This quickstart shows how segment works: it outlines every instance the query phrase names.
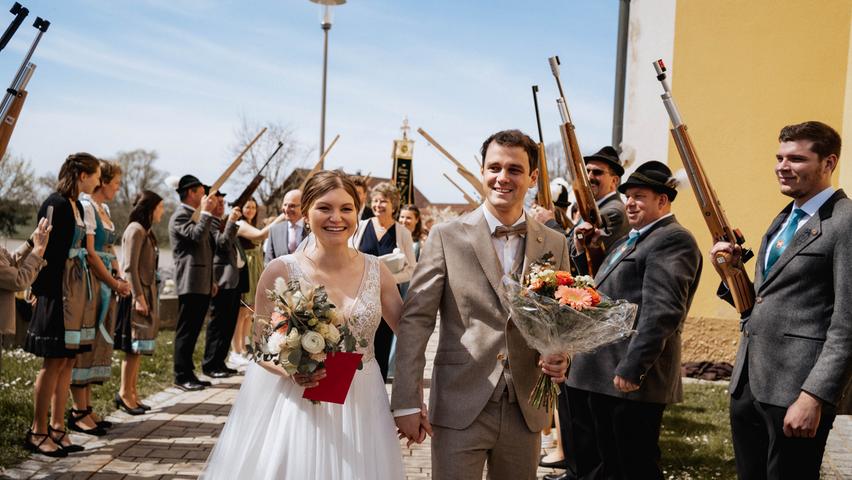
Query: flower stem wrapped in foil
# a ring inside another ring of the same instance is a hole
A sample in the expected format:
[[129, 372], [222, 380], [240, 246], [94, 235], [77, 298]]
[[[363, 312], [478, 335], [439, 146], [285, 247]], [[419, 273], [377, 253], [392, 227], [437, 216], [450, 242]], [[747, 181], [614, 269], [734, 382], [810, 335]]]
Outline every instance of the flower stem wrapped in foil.
[[[601, 298], [594, 306], [573, 303], [565, 304], [547, 294], [536, 294], [530, 286], [522, 284], [508, 276], [503, 276], [504, 294], [510, 306], [511, 318], [529, 346], [543, 355], [566, 353], [570, 355], [592, 351], [601, 346], [629, 337], [633, 332], [632, 327], [638, 307], [624, 300], [612, 300], [595, 291]], [[528, 400], [532, 406], [550, 411], [554, 406], [559, 390], [549, 377], [542, 372]], [[585, 276], [587, 285], [592, 280]], [[552, 288], [548, 293], [554, 293]]]

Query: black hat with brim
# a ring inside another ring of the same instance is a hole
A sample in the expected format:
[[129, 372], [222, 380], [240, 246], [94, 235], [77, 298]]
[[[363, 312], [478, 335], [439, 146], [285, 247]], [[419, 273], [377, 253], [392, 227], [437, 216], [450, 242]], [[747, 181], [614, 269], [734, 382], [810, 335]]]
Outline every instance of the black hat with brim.
[[592, 155], [586, 156], [584, 158], [585, 163], [592, 161], [599, 161], [608, 165], [617, 176], [621, 177], [624, 173], [624, 168], [621, 163], [621, 161], [615, 148], [611, 146], [604, 146], [599, 151]]
[[176, 191], [179, 193], [185, 190], [199, 186], [204, 186], [206, 192], [209, 188], [209, 186], [205, 185], [196, 177], [192, 175], [185, 175], [180, 178]]
[[648, 188], [658, 193], [666, 193], [670, 201], [674, 201], [677, 194], [677, 180], [673, 178], [671, 170], [664, 164], [658, 161], [650, 161], [641, 165], [629, 176], [627, 180], [617, 188], [620, 193], [626, 194], [627, 189], [634, 187], [641, 187]]

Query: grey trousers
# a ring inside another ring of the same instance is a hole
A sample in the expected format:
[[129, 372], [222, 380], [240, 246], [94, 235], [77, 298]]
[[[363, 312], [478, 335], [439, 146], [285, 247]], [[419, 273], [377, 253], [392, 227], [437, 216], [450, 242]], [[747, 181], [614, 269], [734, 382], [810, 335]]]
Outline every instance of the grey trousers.
[[433, 426], [432, 449], [432, 475], [437, 480], [480, 480], [483, 474], [483, 467], [487, 464], [488, 471], [487, 480], [535, 480], [540, 448], [540, 433], [529, 431], [518, 403], [510, 400], [508, 393], [505, 389], [498, 398], [490, 400], [480, 414], [470, 426], [462, 430]]

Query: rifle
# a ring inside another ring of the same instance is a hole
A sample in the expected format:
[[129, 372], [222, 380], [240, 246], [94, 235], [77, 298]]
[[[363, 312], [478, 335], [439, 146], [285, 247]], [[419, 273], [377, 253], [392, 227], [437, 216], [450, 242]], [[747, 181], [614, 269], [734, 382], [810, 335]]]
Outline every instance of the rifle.
[[485, 198], [485, 193], [482, 187], [481, 182], [478, 178], [465, 167], [435, 140], [421, 128], [416, 129], [424, 138], [444, 155], [448, 159], [455, 165], [458, 173], [473, 186], [481, 198]]
[[[549, 57], [549, 63], [557, 84], [559, 95], [557, 102], [558, 109], [563, 122], [560, 126], [560, 132], [565, 153], [571, 175], [573, 179], [572, 186], [575, 194], [578, 211], [582, 219], [597, 229], [606, 229], [607, 225], [601, 215], [592, 192], [583, 157], [578, 144], [575, 132], [575, 127], [570, 116], [560, 77], [559, 68], [560, 62], [558, 56]], [[605, 256], [605, 248], [602, 242], [592, 244], [591, 239], [577, 232], [576, 238], [584, 243], [586, 256], [590, 274], [594, 275]]]
[[443, 173], [443, 176], [457, 189], [461, 192], [465, 200], [474, 208], [479, 206], [479, 203], [477, 202], [469, 195], [454, 181], [445, 173]]
[[323, 152], [318, 161], [302, 182], [300, 185], [299, 190], [304, 190], [305, 186], [310, 178], [320, 170], [322, 165], [324, 165], [324, 160], [338, 140], [340, 136], [338, 133], [329, 145], [327, 149]]
[[[702, 213], [714, 242], [724, 242], [735, 243], [742, 246], [746, 240], [739, 229], [734, 229], [729, 222], [719, 200], [706, 175], [696, 152], [692, 141], [672, 95], [670, 87], [666, 79], [666, 68], [662, 60], [656, 60], [654, 66], [657, 76], [663, 87], [664, 91], [661, 97], [672, 124], [671, 133]], [[731, 292], [736, 309], [740, 313], [750, 310], [754, 303], [755, 296], [753, 285], [743, 267], [743, 263], [753, 256], [753, 251], [744, 248], [740, 264], [732, 264], [730, 255], [726, 253], [717, 253], [714, 261], [721, 271], [723, 279]]]
[[0, 37], [0, 52], [4, 49], [10, 40], [14, 35], [29, 13], [28, 9], [16, 1], [9, 12], [16, 16], [15, 17], [5, 31], [2, 37]]
[[265, 177], [260, 174], [268, 165], [278, 152], [283, 146], [283, 142], [279, 141], [277, 147], [260, 169], [259, 168], [258, 172], [235, 201], [231, 202], [231, 206], [242, 208], [247, 202], [258, 188], [260, 183]]
[[532, 88], [536, 119], [539, 136], [538, 151], [538, 166], [539, 174], [537, 182], [537, 188], [536, 203], [541, 206], [554, 212], [555, 219], [562, 228], [567, 230], [570, 223], [566, 217], [565, 213], [562, 209], [558, 209], [554, 206], [551, 192], [547, 160], [541, 124], [537, 95], [539, 89], [537, 85], [533, 85]]
[[[43, 35], [51, 23], [38, 17], [33, 25], [39, 31], [22, 63], [17, 72], [0, 105], [0, 159], [4, 155], [8, 147], [9, 142], [27, 95], [26, 87], [35, 70], [36, 65], [30, 62], [35, 49]], [[4, 35], [3, 40], [8, 41], [7, 34], [10, 38], [14, 31], [9, 31], [19, 19], [23, 21], [21, 14], [26, 17], [26, 8], [20, 7], [24, 10], [18, 12], [19, 17], [14, 20]]]
[[[210, 188], [207, 194], [208, 197], [215, 195], [219, 189], [232, 174], [240, 164], [244, 155], [266, 131], [268, 129], [264, 126], [259, 133], [251, 140], [235, 159], [226, 169], [214, 183]], [[192, 220], [197, 222], [200, 216], [200, 209], [196, 209], [193, 215]]]

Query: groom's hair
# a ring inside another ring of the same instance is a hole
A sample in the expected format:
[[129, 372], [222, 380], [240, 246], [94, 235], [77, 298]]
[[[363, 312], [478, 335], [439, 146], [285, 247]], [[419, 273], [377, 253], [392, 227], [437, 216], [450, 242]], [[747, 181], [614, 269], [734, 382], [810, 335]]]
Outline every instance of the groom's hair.
[[521, 147], [527, 152], [530, 170], [530, 174], [538, 168], [538, 146], [530, 137], [519, 130], [515, 129], [510, 129], [497, 132], [486, 139], [482, 145], [481, 149], [482, 165], [484, 167], [485, 158], [488, 147], [493, 142], [506, 147]]

